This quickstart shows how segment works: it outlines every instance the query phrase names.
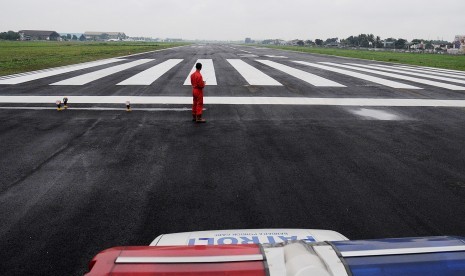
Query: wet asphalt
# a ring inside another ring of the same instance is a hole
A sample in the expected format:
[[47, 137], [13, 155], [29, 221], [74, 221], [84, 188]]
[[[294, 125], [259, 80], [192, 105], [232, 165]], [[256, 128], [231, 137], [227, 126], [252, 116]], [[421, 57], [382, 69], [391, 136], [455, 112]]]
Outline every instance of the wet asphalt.
[[[147, 245], [159, 234], [189, 231], [253, 228], [299, 228], [336, 230], [351, 239], [448, 235], [465, 235], [465, 108], [409, 107], [369, 107], [331, 106], [205, 105], [206, 124], [192, 124], [190, 111], [179, 111], [180, 106], [140, 106], [166, 109], [157, 111], [104, 110], [73, 110], [72, 95], [99, 95], [190, 96], [190, 88], [181, 85], [197, 58], [214, 59], [219, 86], [208, 86], [204, 94], [220, 96], [350, 97], [452, 99], [465, 99], [465, 93], [424, 86], [423, 90], [407, 91], [372, 85], [362, 80], [318, 70], [319, 75], [345, 84], [347, 88], [317, 88], [259, 64], [252, 58], [241, 58], [241, 48], [261, 56], [265, 54], [286, 55], [290, 58], [315, 62], [321, 61], [350, 62], [339, 58], [237, 46], [235, 50], [223, 45], [205, 45], [147, 54], [130, 58], [154, 58], [156, 63], [173, 57], [187, 60], [148, 87], [116, 87], [115, 83], [148, 68], [150, 64], [128, 70], [81, 87], [52, 87], [47, 84], [64, 78], [57, 76], [13, 86], [0, 85], [0, 95], [70, 95], [70, 108], [65, 111], [48, 110], [0, 109], [0, 275], [81, 275], [87, 272], [87, 264], [100, 250], [120, 245]], [[249, 87], [226, 62], [226, 58], [240, 58], [283, 83], [283, 87]], [[395, 119], [387, 120], [357, 115], [361, 109], [395, 114]], [[70, 77], [84, 72], [72, 72], [65, 76]], [[20, 104], [0, 106], [26, 106]]]

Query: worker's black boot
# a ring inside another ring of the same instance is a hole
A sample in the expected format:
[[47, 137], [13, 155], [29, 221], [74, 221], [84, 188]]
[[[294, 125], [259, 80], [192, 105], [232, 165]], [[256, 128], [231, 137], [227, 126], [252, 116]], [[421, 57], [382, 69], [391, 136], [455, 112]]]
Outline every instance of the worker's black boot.
[[206, 120], [202, 118], [202, 115], [197, 115], [196, 119], [196, 123], [206, 123]]

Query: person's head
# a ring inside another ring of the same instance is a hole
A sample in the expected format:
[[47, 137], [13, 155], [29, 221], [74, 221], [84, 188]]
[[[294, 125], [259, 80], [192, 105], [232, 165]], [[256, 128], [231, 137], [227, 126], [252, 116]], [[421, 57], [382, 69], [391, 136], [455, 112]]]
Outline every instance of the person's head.
[[199, 70], [203, 69], [202, 68], [202, 64], [201, 63], [197, 63], [196, 65], [196, 69]]

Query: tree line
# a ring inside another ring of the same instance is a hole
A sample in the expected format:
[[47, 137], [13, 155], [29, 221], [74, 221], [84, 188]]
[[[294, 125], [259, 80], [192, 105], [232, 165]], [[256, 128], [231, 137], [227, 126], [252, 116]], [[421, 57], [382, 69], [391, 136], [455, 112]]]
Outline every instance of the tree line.
[[[444, 41], [436, 41], [420, 39], [414, 39], [410, 42], [403, 38], [392, 38], [383, 39], [379, 36], [376, 36], [372, 34], [360, 34], [355, 36], [350, 36], [344, 39], [334, 38], [329, 38], [325, 40], [321, 39], [309, 40], [295, 40], [285, 43], [289, 45], [302, 46], [338, 47], [355, 48], [378, 48], [401, 49], [406, 49], [413, 45], [418, 45], [418, 49], [434, 49], [435, 45], [443, 45], [440, 47], [447, 45], [449, 49], [453, 47], [452, 43]], [[282, 44], [281, 40], [268, 39], [261, 42], [264, 44]]]
[[[372, 34], [361, 34], [357, 36], [351, 36], [347, 38], [339, 40], [339, 38], [329, 38], [325, 40], [319, 39], [315, 39], [315, 41], [308, 40], [303, 43], [307, 45], [326, 46], [340, 46], [345, 47], [368, 48], [387, 48], [404, 49], [408, 44], [408, 40], [401, 38], [397, 39], [393, 38], [382, 40], [380, 36], [376, 36]], [[416, 41], [421, 41], [417, 43], [420, 43], [424, 40], [413, 40]]]
[[409, 42], [405, 39], [401, 38], [397, 39], [393, 38], [389, 38], [383, 41], [380, 36], [376, 36], [376, 37], [372, 34], [361, 34], [357, 36], [351, 36], [347, 38], [340, 41], [341, 46], [351, 47], [372, 48], [383, 48], [385, 47], [399, 49], [404, 49]]
[[63, 41], [86, 41], [86, 37], [82, 34], [81, 35], [79, 38], [74, 34], [73, 35], [69, 34], [65, 35], [62, 35], [61, 38]]
[[6, 32], [1, 32], [0, 35], [0, 40], [19, 40], [20, 38], [20, 36], [18, 32], [10, 31]]
[[[20, 40], [20, 36], [19, 32], [9, 31], [7, 32], [0, 32], [0, 40], [9, 40], [13, 41]], [[64, 35], [60, 36], [63, 41], [86, 41], [86, 37], [82, 34], [79, 38], [75, 35], [67, 34], [68, 35]]]
[[379, 35], [375, 37], [373, 34], [361, 34], [357, 36], [351, 36], [347, 38], [340, 41], [340, 46], [346, 47], [375, 48], [383, 48], [402, 49], [406, 49], [413, 45], [419, 46], [418, 49], [434, 49], [435, 45], [447, 46], [448, 48], [452, 48], [453, 44], [449, 42], [445, 41], [439, 41], [420, 39], [414, 39], [409, 42], [408, 40], [401, 38], [396, 39], [391, 37], [384, 40], [382, 40]]

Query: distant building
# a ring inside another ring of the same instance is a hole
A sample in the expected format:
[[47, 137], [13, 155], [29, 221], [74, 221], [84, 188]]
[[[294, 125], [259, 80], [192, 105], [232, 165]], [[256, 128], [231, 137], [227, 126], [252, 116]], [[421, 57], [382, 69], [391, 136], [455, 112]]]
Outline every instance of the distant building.
[[384, 48], [395, 48], [395, 41], [385, 41], [383, 42]]
[[425, 49], [425, 45], [424, 41], [422, 41], [419, 43], [409, 45], [409, 49], [416, 50], [423, 50]]
[[88, 31], [84, 33], [86, 40], [97, 41], [120, 40], [122, 40], [127, 38], [126, 34], [123, 32], [90, 32]]
[[434, 49], [436, 51], [447, 51], [451, 48], [453, 48], [453, 44], [447, 41], [437, 40], [433, 40], [435, 41], [431, 41], [432, 49]]
[[181, 42], [184, 40], [180, 38], [167, 38], [163, 41], [166, 42]]
[[59, 40], [60, 36], [57, 32], [53, 31], [30, 30], [29, 30], [21, 30], [18, 32], [20, 36], [20, 40], [26, 41], [27, 40], [41, 40], [54, 41]]
[[287, 44], [287, 45], [298, 46], [302, 46], [304, 45], [304, 41], [303, 41], [299, 39], [295, 39], [295, 40], [288, 41]]
[[452, 44], [452, 48], [447, 49], [447, 52], [451, 54], [465, 54], [465, 35], [456, 35], [454, 41]]
[[454, 48], [459, 50], [459, 52], [465, 53], [465, 35], [458, 35], [455, 37], [454, 44]]
[[332, 41], [324, 44], [326, 45], [324, 46], [333, 47], [338, 47], [340, 46], [340, 42], [338, 41]]
[[286, 45], [287, 42], [281, 39], [266, 39], [261, 42], [261, 44], [272, 45]]

